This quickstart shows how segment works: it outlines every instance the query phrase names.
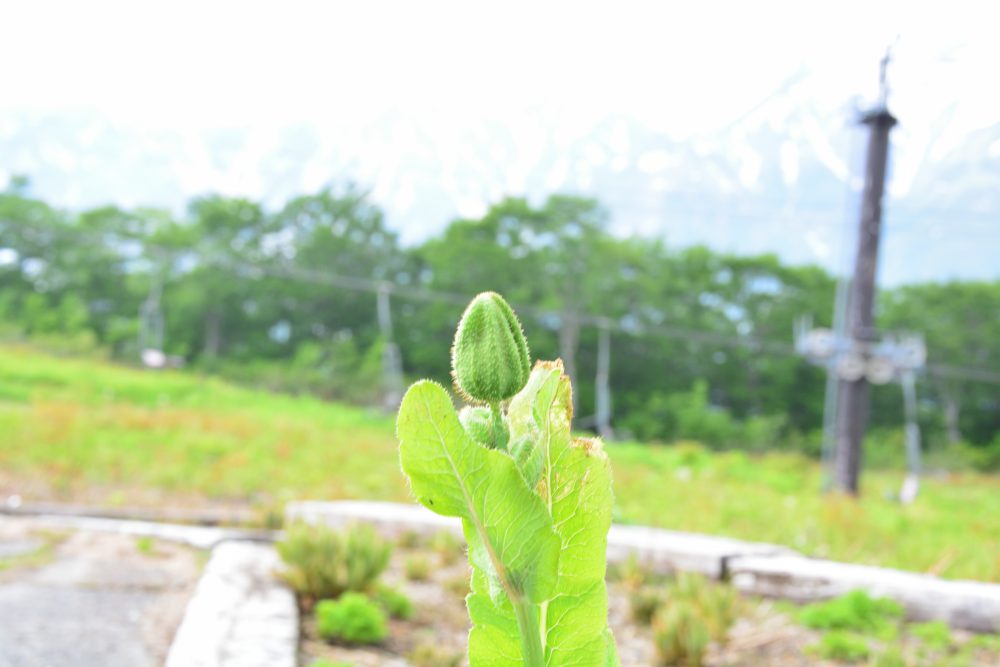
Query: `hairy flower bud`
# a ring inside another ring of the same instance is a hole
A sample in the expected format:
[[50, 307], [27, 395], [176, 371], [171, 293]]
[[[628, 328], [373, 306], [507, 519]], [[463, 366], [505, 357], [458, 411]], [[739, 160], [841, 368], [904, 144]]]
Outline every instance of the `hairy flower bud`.
[[457, 388], [471, 399], [494, 405], [511, 398], [526, 385], [531, 370], [527, 344], [520, 323], [511, 308], [499, 294], [487, 292], [479, 295], [470, 303], [459, 322], [452, 350], [452, 370]]
[[465, 406], [459, 413], [459, 419], [467, 435], [475, 441], [488, 447], [492, 440], [492, 434], [491, 413], [489, 409], [484, 407], [479, 407]]

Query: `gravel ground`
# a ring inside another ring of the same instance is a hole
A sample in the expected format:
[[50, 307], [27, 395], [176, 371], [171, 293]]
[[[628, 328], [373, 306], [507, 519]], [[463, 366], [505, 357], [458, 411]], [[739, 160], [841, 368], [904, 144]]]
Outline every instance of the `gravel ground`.
[[[464, 667], [468, 664], [465, 655], [469, 624], [464, 599], [467, 591], [469, 572], [464, 554], [457, 550], [454, 554], [420, 547], [396, 548], [383, 581], [404, 591], [415, 602], [416, 614], [412, 621], [390, 621], [389, 639], [378, 647], [349, 647], [326, 643], [317, 636], [310, 614], [303, 614], [303, 632], [300, 647], [300, 664], [306, 667], [319, 658], [347, 662], [358, 667], [401, 667], [408, 665], [442, 667]], [[754, 607], [753, 619], [744, 619], [733, 628], [731, 646], [737, 648], [724, 651], [712, 648], [705, 667], [728, 666], [750, 666], [794, 667], [820, 664], [803, 653], [804, 647], [817, 639], [815, 634], [792, 623], [767, 603]], [[650, 629], [631, 621], [628, 592], [623, 584], [612, 582], [609, 586], [609, 621], [614, 633], [622, 665], [629, 667], [655, 665], [656, 659]], [[414, 559], [425, 560], [430, 564], [428, 580], [415, 581], [406, 577], [407, 562]]]
[[[357, 667], [467, 667], [465, 653], [469, 624], [464, 601], [470, 572], [464, 555], [458, 547], [453, 552], [414, 545], [405, 540], [394, 551], [383, 581], [403, 591], [414, 601], [416, 613], [412, 621], [391, 621], [388, 638], [381, 645], [373, 647], [352, 647], [327, 643], [318, 637], [310, 614], [304, 614], [300, 649], [300, 665], [307, 667], [317, 659], [346, 662]], [[704, 663], [705, 667], [842, 667], [851, 663], [823, 660], [808, 648], [819, 641], [821, 634], [801, 626], [788, 614], [788, 606], [765, 600], [744, 599], [740, 617], [731, 629], [725, 646], [711, 645]], [[632, 621], [627, 583], [612, 576], [609, 586], [609, 622], [614, 632], [621, 663], [625, 667], [652, 667], [658, 664], [650, 627]], [[948, 662], [949, 653], [928, 654], [907, 664], [940, 666], [951, 665], [1000, 666], [1000, 653], [983, 650], [970, 656], [970, 661]], [[416, 581], [406, 575], [408, 561], [424, 561], [427, 572], [426, 580]], [[907, 656], [921, 655], [921, 647], [908, 638], [904, 644]], [[953, 636], [961, 643], [968, 641], [973, 634], [952, 630]]]
[[199, 573], [202, 558], [194, 550], [169, 543], [118, 535], [83, 531], [56, 533], [44, 530], [27, 518], [0, 517], [0, 666], [9, 667], [149, 667], [161, 665]]

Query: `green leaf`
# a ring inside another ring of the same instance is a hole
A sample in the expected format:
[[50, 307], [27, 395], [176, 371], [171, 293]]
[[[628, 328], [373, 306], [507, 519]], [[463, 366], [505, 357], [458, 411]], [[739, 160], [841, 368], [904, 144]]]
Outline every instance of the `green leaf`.
[[598, 440], [573, 439], [570, 430], [572, 407], [570, 381], [563, 373], [561, 364], [539, 362], [535, 367], [524, 390], [512, 400], [509, 411], [512, 437], [517, 438], [531, 432], [542, 449], [545, 466], [539, 489], [561, 541], [558, 581], [554, 597], [540, 606], [548, 666], [573, 665], [604, 665], [608, 663], [607, 596], [605, 582], [605, 554], [613, 500], [609, 462]]
[[511, 454], [528, 487], [534, 489], [537, 485], [544, 470], [545, 461], [543, 448], [537, 446], [535, 441], [530, 437], [524, 436], [513, 442], [511, 448]]
[[620, 661], [617, 652], [614, 636], [610, 628], [605, 631], [605, 637], [607, 645], [607, 654], [606, 667], [620, 667]]
[[609, 463], [598, 441], [571, 438], [571, 387], [560, 363], [538, 362], [525, 386], [511, 401], [506, 419], [512, 442], [511, 454], [478, 446], [466, 434], [444, 389], [430, 382], [417, 383], [404, 398], [398, 422], [402, 464], [420, 501], [437, 513], [461, 517], [474, 573], [467, 603], [473, 624], [469, 640], [469, 657], [472, 667], [513, 667], [530, 662], [548, 667], [617, 667], [618, 659], [607, 621], [607, 595], [604, 581], [607, 532], [610, 526], [612, 498]]
[[[550, 406], [555, 399], [555, 395], [558, 390], [560, 373], [546, 362], [538, 362], [533, 370], [525, 387], [511, 401], [508, 411], [508, 421], [512, 445], [511, 452], [518, 467], [529, 486], [535, 489], [543, 472], [549, 464], [547, 440], [549, 435], [544, 429], [554, 426], [547, 416], [549, 410], [542, 406]], [[567, 416], [567, 429], [569, 424]]]
[[539, 440], [545, 436], [543, 429], [548, 426], [553, 426], [549, 417], [550, 409], [559, 387], [559, 379], [562, 368], [561, 363], [544, 362], [538, 361], [533, 369], [524, 388], [511, 400], [508, 409], [508, 420], [512, 440], [527, 438], [543, 446]]
[[474, 567], [471, 582], [471, 591], [466, 600], [473, 626], [470, 633], [468, 650], [470, 665], [477, 667], [523, 667], [522, 649], [518, 638], [519, 632], [514, 611], [509, 601], [502, 595], [499, 600], [490, 595], [488, 578], [480, 571]]
[[555, 588], [560, 539], [553, 531], [551, 519], [541, 498], [527, 487], [512, 458], [504, 453], [479, 446], [467, 436], [456, 414], [449, 395], [440, 385], [422, 380], [409, 389], [401, 404], [397, 424], [402, 470], [409, 478], [413, 491], [421, 503], [440, 515], [462, 517], [469, 546], [470, 560], [512, 599], [525, 599], [537, 603], [551, 598]]

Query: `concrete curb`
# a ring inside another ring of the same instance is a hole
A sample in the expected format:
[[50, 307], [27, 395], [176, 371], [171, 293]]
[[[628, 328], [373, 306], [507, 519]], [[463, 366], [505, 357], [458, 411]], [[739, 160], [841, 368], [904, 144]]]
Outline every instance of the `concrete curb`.
[[607, 552], [609, 562], [619, 562], [635, 557], [646, 567], [655, 572], [687, 571], [700, 573], [715, 579], [723, 579], [728, 576], [729, 564], [732, 559], [744, 556], [769, 556], [796, 553], [792, 550], [776, 545], [736, 540], [730, 538], [665, 530], [641, 526], [613, 525], [609, 531]]
[[[795, 554], [791, 550], [775, 545], [740, 541], [728, 538], [671, 531], [640, 526], [613, 525], [609, 533], [607, 553], [609, 562], [618, 563], [635, 556], [645, 566], [655, 571], [666, 572], [677, 570], [698, 572], [718, 579], [726, 576], [728, 560], [741, 555], [752, 556], [774, 554]], [[408, 531], [427, 533], [447, 530], [462, 538], [461, 522], [457, 519], [440, 516], [419, 505], [374, 501], [317, 501], [290, 502], [285, 509], [285, 523], [303, 522], [339, 528], [354, 522], [372, 523], [384, 536], [395, 538]]]
[[12, 520], [20, 518], [53, 528], [109, 532], [128, 535], [144, 536], [176, 542], [200, 549], [211, 549], [221, 542], [228, 540], [237, 540], [263, 542], [270, 542], [275, 540], [278, 533], [274, 531], [250, 531], [190, 525], [157, 523], [153, 522], [70, 515], [56, 515], [50, 514], [32, 515], [23, 513], [7, 517]]
[[729, 562], [729, 573], [734, 586], [743, 592], [804, 602], [838, 596], [853, 590], [863, 589], [874, 596], [891, 598], [903, 605], [909, 619], [918, 621], [941, 620], [954, 627], [985, 633], [1000, 632], [1000, 585], [964, 580], [946, 580], [927, 575], [885, 568], [852, 564], [809, 558], [795, 554], [763, 557], [738, 557]]
[[[782, 546], [637, 526], [613, 525], [608, 537], [608, 560], [613, 563], [633, 557], [656, 572], [689, 571], [719, 579], [728, 578], [745, 593], [805, 602], [826, 599], [857, 589], [898, 600], [913, 620], [942, 620], [955, 627], [980, 632], [1000, 632], [1000, 585], [973, 581], [955, 581], [904, 571], [808, 558]], [[233, 581], [234, 590], [265, 590], [265, 584], [282, 589], [271, 574], [279, 562], [272, 548], [261, 543], [278, 539], [279, 531], [254, 531], [62, 515], [39, 515], [30, 520], [56, 528], [105, 531], [170, 540], [203, 549], [213, 549], [213, 563], [220, 548], [223, 554], [241, 548], [243, 556], [223, 555], [220, 562], [247, 568], [252, 585], [239, 582], [239, 574], [220, 575], [217, 566], [203, 575]], [[340, 527], [356, 522], [370, 523], [390, 538], [411, 531], [427, 534], [446, 529], [461, 537], [460, 521], [434, 514], [419, 505], [371, 501], [303, 502], [290, 503], [286, 508], [285, 520]], [[291, 621], [285, 621], [288, 600], [295, 609], [294, 597], [289, 591], [267, 594], [277, 601], [274, 625], [297, 639], [297, 610]], [[250, 665], [256, 662], [176, 662], [169, 667]], [[250, 626], [258, 609], [249, 603]], [[219, 584], [205, 584], [209, 590], [227, 590]], [[196, 607], [189, 607], [189, 613], [204, 614]], [[269, 664], [285, 664], [270, 658]]]
[[250, 525], [260, 515], [249, 508], [233, 507], [219, 509], [211, 507], [190, 509], [167, 507], [154, 508], [150, 507], [108, 507], [65, 503], [43, 502], [25, 502], [18, 496], [14, 495], [7, 498], [0, 506], [0, 515], [23, 516], [54, 515], [144, 521], [188, 525], [211, 526], [231, 526]]
[[[613, 525], [608, 536], [608, 561], [614, 563], [633, 557], [656, 572], [683, 571], [698, 572], [717, 579], [729, 578], [743, 592], [804, 602], [826, 599], [859, 588], [875, 595], [893, 598], [903, 605], [909, 617], [915, 620], [942, 620], [955, 627], [980, 632], [1000, 632], [1000, 585], [970, 581], [955, 581], [892, 569], [848, 564], [809, 558], [782, 546], [637, 526]], [[299, 521], [338, 527], [355, 522], [372, 523], [384, 534], [395, 537], [407, 531], [427, 533], [445, 529], [462, 536], [459, 521], [434, 514], [418, 505], [368, 501], [347, 501], [329, 502], [307, 501], [286, 505], [285, 518], [288, 523]]]
[[281, 562], [273, 546], [243, 541], [227, 541], [216, 546], [188, 606], [168, 653], [165, 667], [296, 667], [299, 630], [298, 608], [293, 593], [273, 576]]

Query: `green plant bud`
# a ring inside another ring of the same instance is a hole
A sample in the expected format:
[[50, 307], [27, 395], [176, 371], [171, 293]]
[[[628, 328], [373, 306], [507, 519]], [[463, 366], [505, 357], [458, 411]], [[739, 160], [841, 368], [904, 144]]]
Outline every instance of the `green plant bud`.
[[459, 413], [459, 419], [467, 435], [475, 441], [485, 446], [489, 446], [492, 440], [491, 411], [487, 408], [466, 406]]
[[511, 308], [499, 294], [487, 292], [479, 295], [470, 303], [459, 322], [452, 350], [452, 369], [456, 388], [471, 399], [493, 405], [511, 398], [526, 385], [531, 370], [528, 348], [520, 323]]

